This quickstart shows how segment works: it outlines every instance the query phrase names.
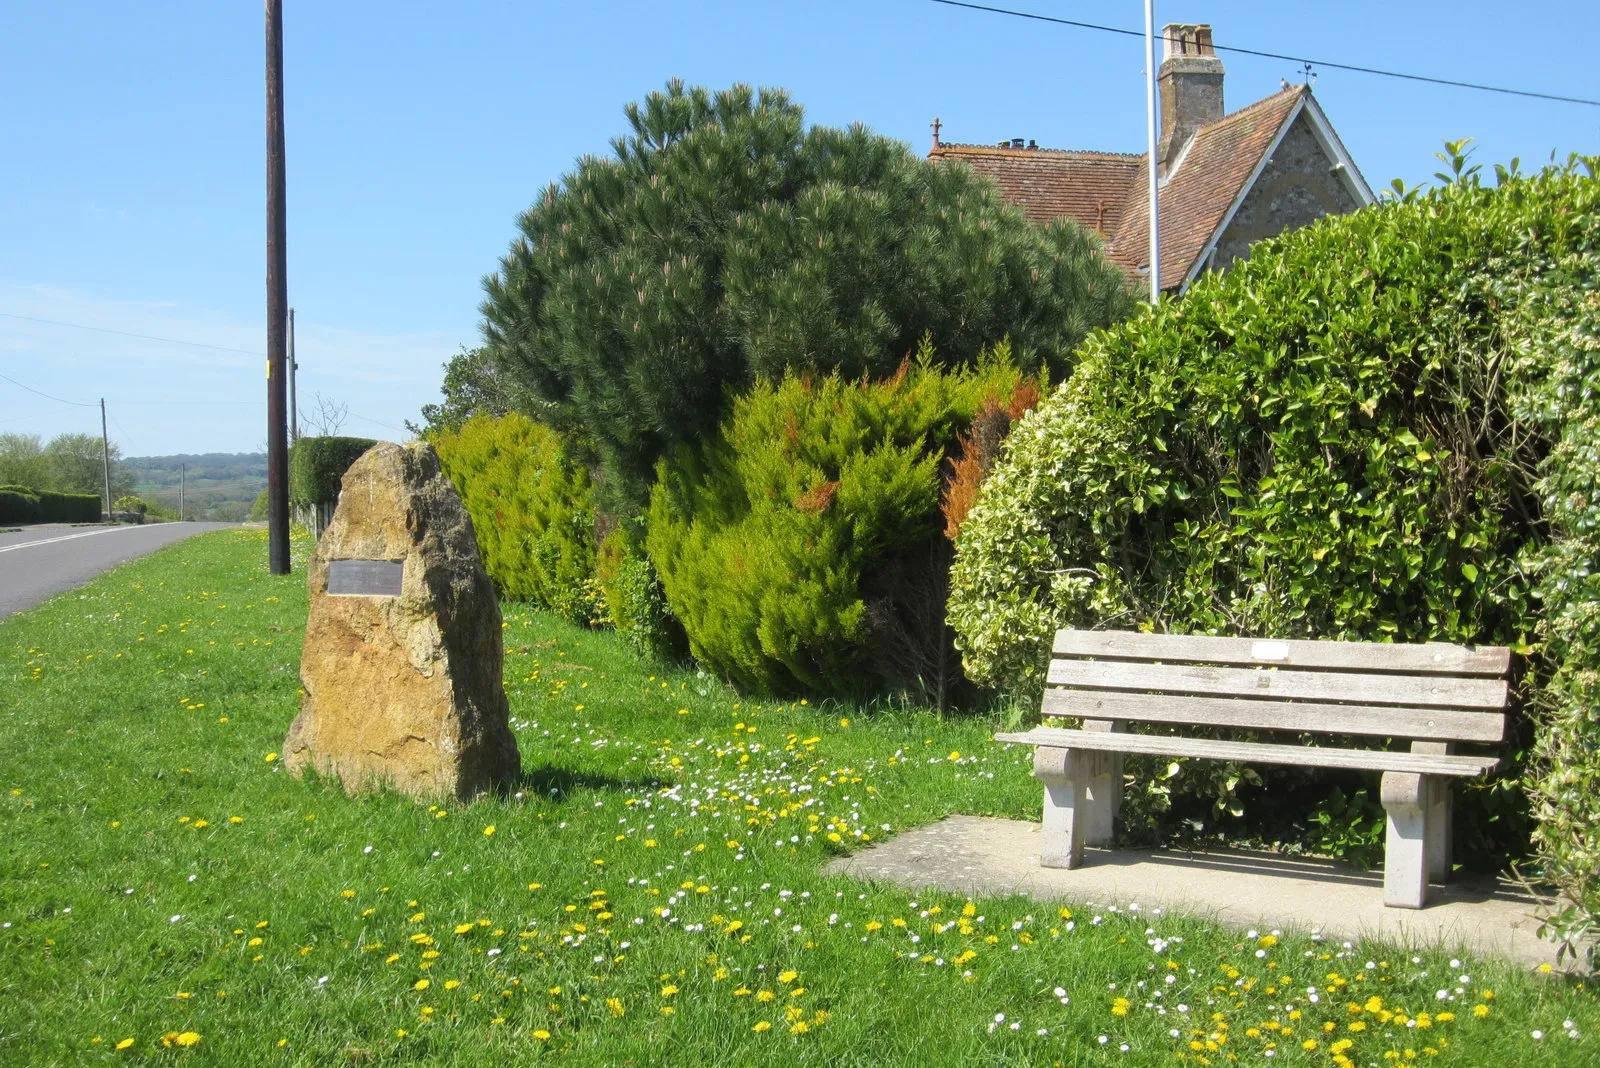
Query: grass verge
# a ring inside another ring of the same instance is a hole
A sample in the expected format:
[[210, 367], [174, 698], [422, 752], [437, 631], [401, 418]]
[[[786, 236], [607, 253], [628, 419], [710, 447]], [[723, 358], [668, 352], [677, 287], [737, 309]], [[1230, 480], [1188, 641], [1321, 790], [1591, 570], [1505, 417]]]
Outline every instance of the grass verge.
[[1592, 1064], [1600, 1010], [1581, 983], [1432, 951], [1327, 942], [1294, 932], [1242, 933], [1155, 911], [1086, 911], [1068, 903], [907, 892], [818, 874], [828, 857], [957, 811], [1038, 818], [1027, 755], [988, 742], [995, 724], [904, 710], [741, 700], [704, 675], [642, 667], [612, 634], [582, 631], [515, 605], [506, 606], [507, 686], [525, 769], [516, 795], [430, 806], [387, 794], [353, 801], [332, 784], [296, 781], [281, 771], [276, 752], [298, 705], [297, 663], [306, 605], [303, 574], [266, 576], [264, 531], [203, 535], [124, 567], [0, 626], [0, 1063], [12, 1064], [181, 1063], [230, 1065], [557, 1062], [572, 1064], [1036, 1065], [1147, 1064]]

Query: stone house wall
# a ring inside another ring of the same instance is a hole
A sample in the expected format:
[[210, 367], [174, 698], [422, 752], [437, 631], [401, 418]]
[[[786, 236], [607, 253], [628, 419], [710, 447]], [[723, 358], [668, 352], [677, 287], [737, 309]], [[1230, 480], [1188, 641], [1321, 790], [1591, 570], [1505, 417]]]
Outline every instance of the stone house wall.
[[1212, 253], [1208, 267], [1223, 271], [1235, 261], [1249, 256], [1249, 244], [1307, 224], [1325, 215], [1350, 213], [1360, 209], [1362, 204], [1351, 194], [1342, 178], [1332, 169], [1336, 161], [1328, 156], [1316, 137], [1305, 114], [1300, 115], [1289, 129]]

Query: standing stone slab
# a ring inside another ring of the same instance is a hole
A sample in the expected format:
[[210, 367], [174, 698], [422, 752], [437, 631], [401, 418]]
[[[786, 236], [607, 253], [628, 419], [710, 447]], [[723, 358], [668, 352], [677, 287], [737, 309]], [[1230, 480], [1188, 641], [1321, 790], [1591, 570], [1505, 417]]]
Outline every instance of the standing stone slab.
[[284, 743], [286, 765], [298, 775], [307, 766], [338, 777], [350, 794], [384, 784], [418, 797], [450, 795], [463, 799], [513, 780], [521, 770], [502, 683], [502, 619], [494, 589], [481, 564], [471, 521], [430, 445], [379, 443], [362, 456], [344, 474], [338, 506], [307, 569], [310, 605], [301, 666], [304, 701]]

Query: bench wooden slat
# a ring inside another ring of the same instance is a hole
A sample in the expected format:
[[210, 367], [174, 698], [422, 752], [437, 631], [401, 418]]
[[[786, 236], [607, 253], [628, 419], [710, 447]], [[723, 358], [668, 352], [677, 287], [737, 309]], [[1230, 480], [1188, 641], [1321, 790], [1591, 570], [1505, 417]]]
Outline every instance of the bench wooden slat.
[[1283, 699], [1298, 699], [1398, 706], [1500, 710], [1507, 701], [1507, 683], [1502, 679], [1403, 676], [1276, 669], [1213, 667], [1189, 664], [1156, 664], [1115, 661], [1052, 660], [1048, 674], [1050, 684], [1090, 689]]
[[1044, 692], [1042, 712], [1048, 715], [1249, 729], [1348, 734], [1425, 740], [1495, 742], [1504, 739], [1504, 714], [1460, 710], [1348, 705], [1311, 702], [1296, 703], [1216, 697], [1156, 695], [1137, 693], [1049, 688]]
[[1174, 757], [1195, 757], [1251, 763], [1265, 763], [1435, 775], [1482, 776], [1497, 767], [1498, 758], [1455, 754], [1441, 755], [1224, 741], [1166, 736], [1080, 731], [1051, 728], [1037, 728], [1023, 733], [995, 734], [996, 741], [1068, 749], [1099, 750]]
[[1280, 640], [1065, 629], [1057, 632], [1053, 648], [1056, 656], [1199, 662], [1226, 665], [1280, 665], [1300, 668], [1494, 677], [1506, 675], [1510, 665], [1511, 651], [1504, 647], [1467, 647], [1442, 643], [1400, 644], [1305, 640]]

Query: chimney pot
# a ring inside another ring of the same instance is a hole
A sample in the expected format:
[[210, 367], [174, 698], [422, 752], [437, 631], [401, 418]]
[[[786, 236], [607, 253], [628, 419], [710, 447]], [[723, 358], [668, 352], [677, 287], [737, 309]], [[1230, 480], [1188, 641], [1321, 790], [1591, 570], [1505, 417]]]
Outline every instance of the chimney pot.
[[1011, 138], [1011, 148], [1020, 149], [1024, 147], [1025, 139], [1020, 137]]

